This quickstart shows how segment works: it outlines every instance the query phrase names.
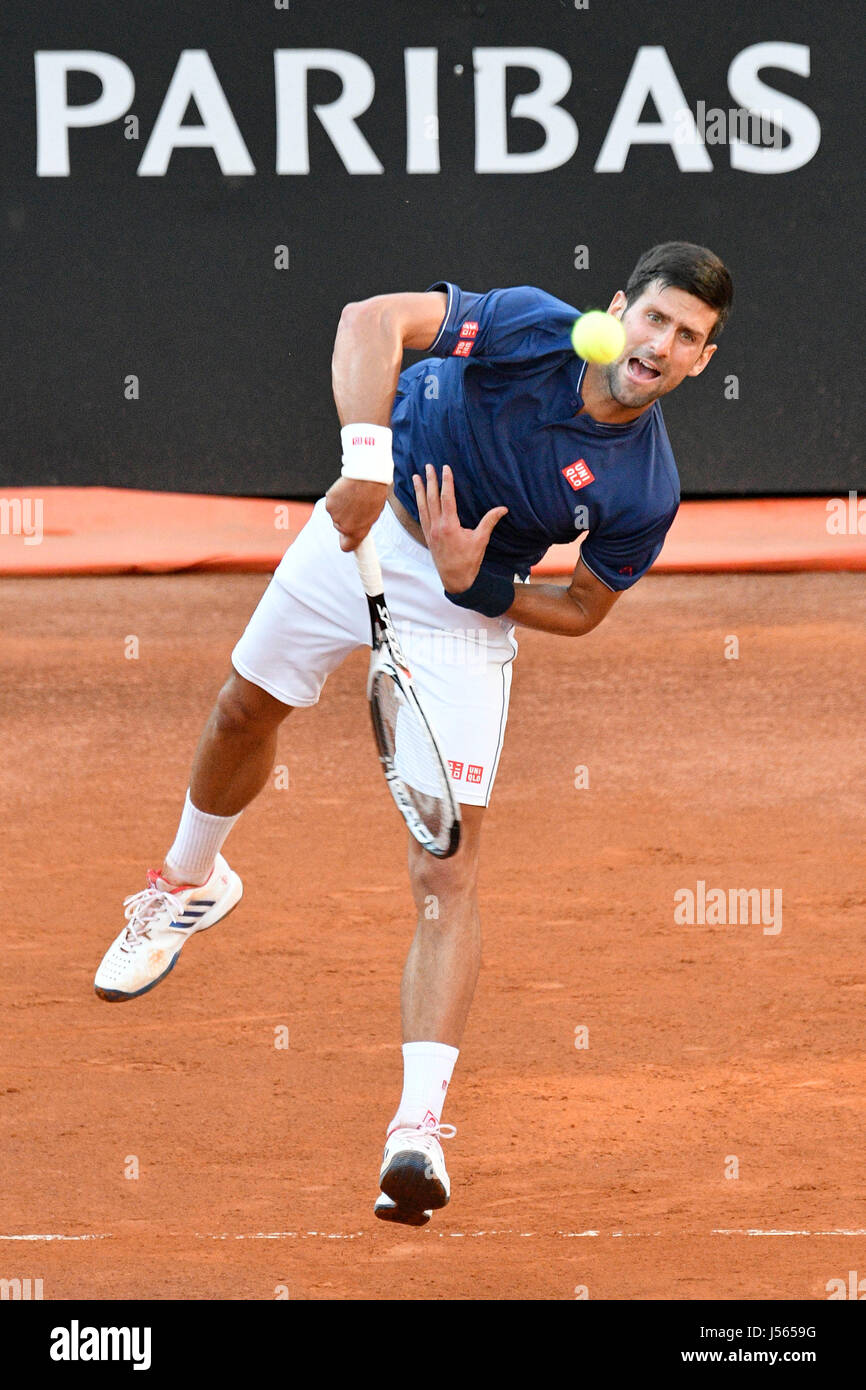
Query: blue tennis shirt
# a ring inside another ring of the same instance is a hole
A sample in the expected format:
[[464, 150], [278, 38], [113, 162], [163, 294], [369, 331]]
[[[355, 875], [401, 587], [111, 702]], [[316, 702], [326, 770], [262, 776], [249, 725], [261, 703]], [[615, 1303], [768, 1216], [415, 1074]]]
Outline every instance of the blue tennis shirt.
[[395, 495], [417, 521], [412, 475], [431, 462], [440, 478], [446, 462], [453, 470], [458, 511], [462, 525], [473, 528], [490, 508], [504, 504], [510, 511], [495, 527], [484, 557], [485, 571], [525, 579], [552, 543], [568, 543], [585, 531], [581, 554], [589, 570], [611, 590], [624, 590], [638, 581], [656, 559], [679, 506], [679, 478], [658, 400], [633, 423], [609, 426], [580, 414], [583, 361], [575, 355], [569, 335], [579, 311], [538, 288], [527, 285], [470, 294], [443, 280], [428, 288], [447, 292], [447, 312], [428, 356], [401, 372], [392, 418]]

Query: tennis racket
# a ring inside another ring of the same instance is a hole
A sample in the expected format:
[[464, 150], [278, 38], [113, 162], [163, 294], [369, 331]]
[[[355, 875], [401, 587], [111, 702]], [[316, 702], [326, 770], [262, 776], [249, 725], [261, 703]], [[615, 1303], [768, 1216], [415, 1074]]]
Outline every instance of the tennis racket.
[[402, 652], [384, 596], [382, 574], [374, 543], [369, 534], [354, 551], [371, 618], [372, 650], [367, 686], [367, 693], [379, 756], [391, 794], [409, 829], [420, 845], [437, 858], [448, 858], [456, 852], [460, 842], [460, 812], [451, 785], [446, 764], [434, 732], [417, 698], [410, 671]]

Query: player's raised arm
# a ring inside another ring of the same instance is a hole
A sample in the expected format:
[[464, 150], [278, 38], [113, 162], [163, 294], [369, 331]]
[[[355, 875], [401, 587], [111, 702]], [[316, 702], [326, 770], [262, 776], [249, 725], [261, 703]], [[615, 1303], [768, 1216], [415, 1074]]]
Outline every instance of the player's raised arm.
[[326, 507], [339, 534], [342, 550], [354, 550], [382, 511], [393, 474], [390, 421], [405, 348], [425, 349], [433, 343], [446, 312], [447, 296], [443, 291], [381, 295], [343, 307], [332, 356], [332, 387], [342, 429], [343, 457], [342, 477], [328, 490]]

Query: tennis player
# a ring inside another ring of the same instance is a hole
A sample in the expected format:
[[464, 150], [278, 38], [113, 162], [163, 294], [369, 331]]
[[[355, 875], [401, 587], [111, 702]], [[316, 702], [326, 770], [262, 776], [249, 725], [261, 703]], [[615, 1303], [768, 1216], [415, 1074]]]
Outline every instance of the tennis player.
[[[481, 940], [476, 888], [481, 828], [500, 761], [519, 624], [572, 638], [590, 633], [656, 560], [678, 508], [680, 483], [658, 401], [709, 364], [733, 299], [730, 273], [711, 250], [674, 241], [647, 250], [608, 307], [626, 329], [626, 349], [610, 366], [588, 365], [575, 356], [569, 337], [578, 311], [535, 286], [470, 293], [441, 281], [425, 292], [380, 295], [343, 308], [333, 354], [333, 390], [342, 430], [342, 471], [282, 560], [232, 655], [233, 669], [202, 732], [175, 841], [143, 890], [125, 900], [125, 924], [98, 968], [94, 988], [105, 1001], [130, 1000], [150, 990], [171, 971], [187, 938], [220, 922], [242, 897], [242, 882], [220, 853], [228, 834], [275, 766], [277, 728], [292, 709], [316, 704], [329, 674], [355, 649], [371, 645], [367, 605], [352, 551], [369, 532], [378, 550], [388, 602], [421, 701], [443, 747], [462, 815], [462, 843], [454, 857], [438, 860], [409, 838], [409, 872], [418, 918], [402, 981], [403, 1092], [388, 1128], [375, 1213], [383, 1219], [421, 1226], [449, 1200], [450, 1185], [440, 1141], [455, 1131], [440, 1120], [480, 967]], [[569, 585], [529, 584], [529, 573], [551, 544], [568, 542], [586, 533]], [[429, 354], [401, 372], [404, 349], [420, 349]]]

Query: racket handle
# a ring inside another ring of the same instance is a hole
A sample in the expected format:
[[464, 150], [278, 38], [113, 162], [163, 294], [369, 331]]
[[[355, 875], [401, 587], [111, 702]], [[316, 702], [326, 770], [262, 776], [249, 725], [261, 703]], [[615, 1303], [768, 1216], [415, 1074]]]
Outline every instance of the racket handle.
[[380, 597], [383, 593], [383, 584], [381, 568], [374, 543], [369, 533], [360, 543], [354, 552], [363, 587], [367, 595], [373, 598]]

